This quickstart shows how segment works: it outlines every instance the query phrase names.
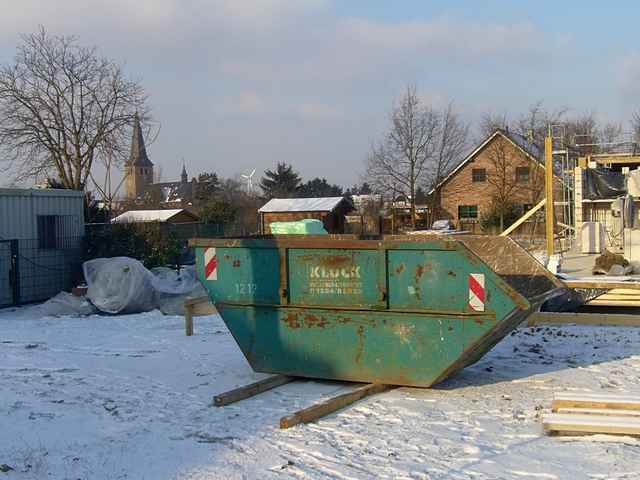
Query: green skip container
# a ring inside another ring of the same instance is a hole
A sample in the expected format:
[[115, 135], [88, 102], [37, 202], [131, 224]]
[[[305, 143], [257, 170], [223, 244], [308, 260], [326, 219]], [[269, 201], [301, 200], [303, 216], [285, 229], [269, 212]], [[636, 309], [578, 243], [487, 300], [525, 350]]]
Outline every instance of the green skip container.
[[482, 236], [390, 236], [368, 239], [345, 235], [313, 236], [288, 235], [229, 239], [196, 239], [189, 242], [195, 247], [198, 274], [210, 297], [248, 362], [255, 371], [304, 377], [372, 383], [426, 387], [441, 381], [454, 372], [476, 361], [519, 324], [546, 299], [561, 292], [564, 286], [529, 254], [508, 237]]

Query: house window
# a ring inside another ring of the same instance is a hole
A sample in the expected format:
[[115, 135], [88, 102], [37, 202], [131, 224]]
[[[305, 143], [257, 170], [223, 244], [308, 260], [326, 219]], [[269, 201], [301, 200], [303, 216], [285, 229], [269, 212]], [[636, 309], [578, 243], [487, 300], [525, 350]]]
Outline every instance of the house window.
[[477, 168], [479, 169], [472, 169], [472, 182], [476, 183], [477, 182], [486, 182], [486, 169], [482, 168]]
[[458, 219], [478, 219], [478, 205], [458, 205]]
[[37, 218], [38, 240], [38, 247], [41, 249], [55, 249], [57, 236], [58, 216], [54, 215], [39, 215]]
[[530, 173], [529, 171], [529, 167], [516, 167], [516, 183], [528, 183], [529, 181], [529, 177]]

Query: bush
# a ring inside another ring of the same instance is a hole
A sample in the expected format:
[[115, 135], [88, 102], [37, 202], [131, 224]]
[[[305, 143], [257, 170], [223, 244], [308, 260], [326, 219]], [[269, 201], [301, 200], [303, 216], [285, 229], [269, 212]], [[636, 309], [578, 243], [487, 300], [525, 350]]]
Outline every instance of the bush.
[[148, 268], [175, 264], [179, 263], [179, 259], [183, 249], [182, 245], [173, 232], [164, 231], [158, 223], [122, 225], [106, 225], [102, 228], [89, 228], [85, 237], [85, 254], [86, 260], [95, 258], [125, 256], [138, 259]]

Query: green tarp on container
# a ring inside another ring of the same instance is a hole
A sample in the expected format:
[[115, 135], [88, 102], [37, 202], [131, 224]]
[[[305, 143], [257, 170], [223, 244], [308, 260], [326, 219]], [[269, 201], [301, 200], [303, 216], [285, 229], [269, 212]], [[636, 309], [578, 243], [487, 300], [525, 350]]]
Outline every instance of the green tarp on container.
[[310, 235], [327, 235], [328, 233], [325, 229], [322, 222], [320, 220], [312, 219], [304, 219], [304, 220], [288, 222], [272, 222], [270, 225], [271, 233], [277, 235], [303, 234]]

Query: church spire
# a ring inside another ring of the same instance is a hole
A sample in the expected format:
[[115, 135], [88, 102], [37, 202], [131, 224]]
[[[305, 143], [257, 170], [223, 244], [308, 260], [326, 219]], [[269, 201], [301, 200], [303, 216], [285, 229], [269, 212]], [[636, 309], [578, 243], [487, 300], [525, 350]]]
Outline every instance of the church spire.
[[181, 175], [181, 179], [182, 183], [188, 183], [188, 177], [186, 169], [186, 166], [183, 158], [183, 166]]
[[153, 164], [148, 157], [146, 150], [138, 113], [136, 112], [134, 119], [133, 133], [132, 138], [130, 156], [128, 162], [130, 166], [148, 167], [152, 167]]

